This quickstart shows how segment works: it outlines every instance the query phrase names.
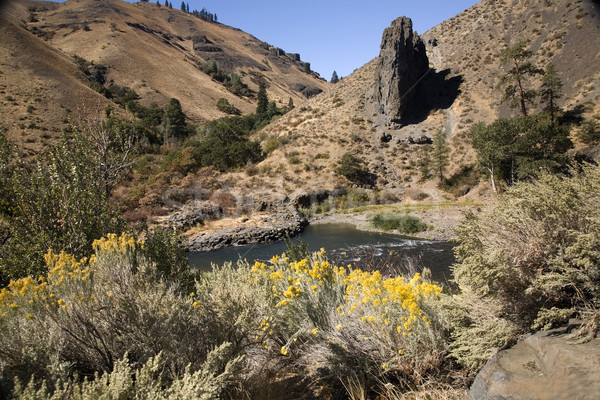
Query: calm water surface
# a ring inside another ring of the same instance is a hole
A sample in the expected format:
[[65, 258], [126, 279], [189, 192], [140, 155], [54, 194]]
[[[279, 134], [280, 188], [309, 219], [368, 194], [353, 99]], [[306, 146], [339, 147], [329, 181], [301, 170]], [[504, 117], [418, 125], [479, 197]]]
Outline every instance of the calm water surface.
[[[400, 265], [405, 266], [409, 258], [419, 272], [424, 266], [432, 270], [433, 279], [444, 282], [452, 278], [449, 267], [454, 261], [452, 249], [454, 244], [450, 242], [419, 240], [391, 234], [369, 232], [358, 230], [352, 225], [344, 224], [321, 224], [317, 225], [309, 225], [302, 234], [293, 239], [297, 243], [301, 240], [307, 243], [311, 251], [317, 251], [321, 248], [325, 248], [330, 260], [337, 265], [344, 265], [351, 264], [356, 267], [363, 268], [377, 268], [383, 271], [390, 268], [393, 275]], [[268, 261], [273, 255], [280, 255], [287, 249], [283, 241], [274, 243], [232, 247], [206, 252], [187, 253], [192, 266], [205, 270], [210, 270], [213, 263], [219, 265], [229, 261], [235, 262], [240, 259], [245, 259], [250, 262], [259, 261]]]

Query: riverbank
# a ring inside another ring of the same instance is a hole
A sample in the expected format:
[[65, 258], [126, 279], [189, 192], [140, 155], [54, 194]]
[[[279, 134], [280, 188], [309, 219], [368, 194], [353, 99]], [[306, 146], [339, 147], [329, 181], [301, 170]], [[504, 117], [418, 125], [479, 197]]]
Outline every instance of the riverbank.
[[[465, 212], [470, 211], [477, 213], [481, 211], [482, 205], [477, 204], [461, 205], [439, 203], [441, 204], [418, 205], [414, 206], [401, 204], [382, 205], [369, 207], [362, 209], [349, 210], [342, 212], [336, 212], [324, 214], [317, 214], [309, 219], [309, 224], [350, 224], [361, 230], [375, 232], [382, 232], [384, 231], [370, 227], [369, 217], [377, 213], [389, 211], [408, 214], [418, 218], [422, 221], [428, 224], [431, 228], [425, 231], [410, 235], [415, 237], [429, 240], [448, 241], [455, 238], [455, 230], [463, 220]], [[390, 231], [386, 233], [399, 233], [395, 231]]]
[[[386, 232], [370, 227], [369, 218], [376, 213], [391, 212], [415, 216], [431, 227], [427, 230], [410, 236], [427, 240], [448, 241], [455, 237], [455, 228], [459, 226], [467, 211], [480, 212], [481, 204], [440, 202], [442, 203], [431, 203], [370, 205], [357, 208], [315, 215], [307, 220], [300, 216], [291, 204], [278, 204], [257, 212], [235, 218], [223, 218], [219, 220], [205, 223], [199, 228], [193, 228], [186, 232], [186, 251], [191, 252], [201, 252], [215, 250], [226, 247], [270, 243], [299, 235], [307, 224], [350, 224], [363, 231], [398, 234], [402, 233], [395, 231]], [[185, 215], [176, 215], [177, 220], [189, 221], [197, 217], [197, 210], [188, 210]]]

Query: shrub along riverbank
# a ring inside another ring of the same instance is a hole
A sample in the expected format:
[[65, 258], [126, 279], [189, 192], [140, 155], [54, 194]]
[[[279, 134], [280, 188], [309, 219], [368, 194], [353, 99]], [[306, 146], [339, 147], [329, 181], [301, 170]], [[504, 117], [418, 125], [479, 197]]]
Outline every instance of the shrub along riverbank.
[[584, 338], [597, 330], [600, 312], [600, 168], [588, 166], [565, 177], [544, 175], [537, 182], [517, 184], [481, 215], [468, 215], [458, 232], [457, 263], [453, 268], [460, 291], [453, 293], [429, 280], [428, 274], [399, 277], [329, 264], [325, 251], [309, 255], [298, 251], [275, 257], [268, 263], [225, 265], [198, 276], [189, 269], [173, 238], [160, 232], [143, 242], [130, 235], [111, 235], [94, 242], [90, 258], [77, 259], [65, 253], [45, 255], [48, 273], [40, 278], [29, 276], [13, 282], [0, 292], [1, 397], [91, 399], [106, 396], [129, 398], [354, 398], [463, 398], [465, 384], [494, 352], [513, 343], [523, 332], [564, 323], [572, 315], [584, 319], [579, 335]]

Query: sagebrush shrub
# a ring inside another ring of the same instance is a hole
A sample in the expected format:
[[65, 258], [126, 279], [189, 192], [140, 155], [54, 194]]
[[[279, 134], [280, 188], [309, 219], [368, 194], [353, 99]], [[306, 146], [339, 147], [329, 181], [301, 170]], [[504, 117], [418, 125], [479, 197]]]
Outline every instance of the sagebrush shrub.
[[[359, 387], [367, 393], [390, 393], [391, 384], [400, 392], [414, 389], [425, 383], [443, 382], [447, 374], [447, 338], [440, 310], [440, 287], [426, 281], [418, 274], [410, 278], [382, 276], [379, 272], [366, 272], [350, 267], [337, 267], [329, 263], [323, 251], [294, 261], [283, 255], [265, 263], [214, 266], [214, 271], [195, 276], [185, 271], [168, 241], [152, 250], [132, 236], [111, 235], [93, 243], [94, 253], [89, 259], [77, 259], [65, 253], [46, 255], [49, 274], [37, 279], [29, 277], [14, 281], [0, 292], [0, 359], [3, 395], [24, 398], [59, 398], [69, 391], [71, 398], [84, 399], [105, 396], [116, 398], [269, 398], [278, 386], [292, 378], [299, 393], [310, 395], [306, 380], [316, 396], [328, 396]], [[194, 291], [188, 292], [190, 277], [195, 278]], [[20, 382], [13, 391], [13, 377]]]
[[[457, 263], [453, 267], [455, 279], [463, 293], [456, 295], [454, 305], [464, 305], [454, 308], [454, 355], [464, 364], [475, 370], [486, 361], [491, 351], [480, 351], [486, 347], [493, 352], [514, 340], [516, 335], [532, 329], [547, 328], [565, 322], [570, 316], [579, 316], [585, 320], [582, 333], [592, 333], [598, 329], [600, 302], [600, 167], [586, 166], [580, 171], [573, 170], [570, 177], [543, 174], [536, 182], [520, 184], [511, 189], [486, 211], [479, 215], [469, 214], [458, 231], [459, 244], [456, 248]], [[494, 329], [484, 328], [496, 320]], [[485, 314], [480, 311], [482, 304], [487, 308]]]

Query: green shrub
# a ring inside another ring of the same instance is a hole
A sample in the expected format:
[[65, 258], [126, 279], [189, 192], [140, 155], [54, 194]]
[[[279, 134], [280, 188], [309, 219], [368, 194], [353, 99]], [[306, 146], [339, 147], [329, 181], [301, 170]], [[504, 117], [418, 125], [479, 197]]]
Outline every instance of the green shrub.
[[265, 141], [263, 145], [263, 150], [266, 155], [268, 155], [272, 153], [272, 152], [280, 147], [288, 141], [284, 138], [276, 136], [269, 136]]
[[340, 160], [336, 171], [339, 175], [343, 176], [353, 183], [359, 185], [370, 186], [374, 186], [376, 176], [368, 171], [367, 167], [364, 162], [364, 161], [349, 153], [345, 153]]
[[220, 98], [217, 102], [216, 107], [221, 111], [227, 114], [238, 115], [242, 114], [240, 110], [234, 106], [230, 104], [228, 100], [224, 98]]
[[373, 228], [380, 229], [387, 231], [392, 230], [396, 230], [400, 233], [407, 234], [412, 234], [424, 231], [428, 229], [428, 225], [421, 221], [416, 217], [404, 214], [398, 214], [390, 212], [380, 213], [374, 215], [369, 218], [369, 222]]
[[592, 144], [596, 143], [600, 141], [600, 124], [596, 121], [592, 120], [588, 120], [583, 123], [581, 128], [578, 134], [579, 139], [586, 144]]
[[457, 262], [453, 267], [455, 280], [463, 293], [456, 296], [452, 308], [455, 341], [453, 353], [461, 363], [475, 370], [485, 363], [489, 355], [516, 339], [517, 335], [542, 327], [548, 328], [563, 323], [571, 316], [578, 316], [584, 320], [580, 335], [589, 335], [596, 331], [599, 323], [600, 293], [600, 168], [596, 166], [584, 166], [581, 171], [571, 171], [571, 177], [561, 177], [544, 174], [534, 183], [516, 185], [481, 215], [469, 214], [457, 232], [459, 243], [455, 250]]
[[[40, 154], [34, 168], [29, 168], [22, 163], [12, 144], [0, 132], [0, 184], [0, 287], [5, 286], [10, 280], [30, 275], [36, 276], [46, 273], [43, 258], [48, 249], [68, 251], [80, 258], [90, 253], [92, 241], [110, 232], [125, 228], [118, 212], [109, 202], [110, 192], [114, 186], [129, 169], [129, 157], [124, 157], [125, 163], [120, 165], [117, 150], [120, 134], [104, 124], [85, 132], [74, 131], [72, 140], [64, 136], [59, 143]], [[111, 143], [102, 155], [92, 141], [102, 137]]]

